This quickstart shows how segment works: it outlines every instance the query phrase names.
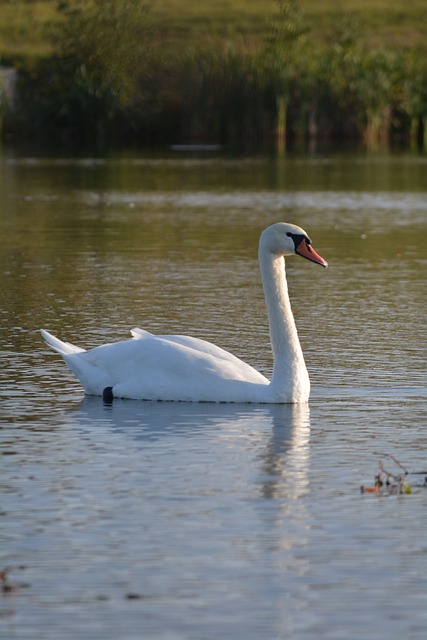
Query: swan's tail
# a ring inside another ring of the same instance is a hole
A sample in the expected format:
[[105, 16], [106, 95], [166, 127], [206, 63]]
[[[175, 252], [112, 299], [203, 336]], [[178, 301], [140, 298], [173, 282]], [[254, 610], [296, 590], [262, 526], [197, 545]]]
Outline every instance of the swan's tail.
[[109, 374], [96, 364], [90, 361], [90, 350], [89, 352], [68, 342], [63, 342], [45, 330], [41, 330], [42, 335], [48, 345], [62, 356], [73, 373], [78, 379], [84, 388], [86, 393], [94, 395], [102, 395], [105, 388], [115, 386], [109, 375]]
[[84, 352], [85, 350], [70, 343], [61, 341], [57, 338], [45, 330], [41, 329], [41, 333], [44, 339], [49, 346], [63, 356], [69, 355], [71, 354]]

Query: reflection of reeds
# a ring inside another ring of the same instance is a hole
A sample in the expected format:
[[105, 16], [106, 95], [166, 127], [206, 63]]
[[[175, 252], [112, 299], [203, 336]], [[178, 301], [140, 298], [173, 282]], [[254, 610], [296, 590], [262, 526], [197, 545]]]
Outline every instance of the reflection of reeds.
[[[423, 146], [427, 143], [427, 58], [425, 45], [418, 50], [392, 48], [384, 44], [367, 45], [361, 29], [354, 21], [346, 19], [336, 29], [328, 43], [312, 38], [294, 1], [278, 2], [279, 15], [263, 45], [243, 50], [231, 45], [196, 42], [195, 46], [179, 52], [160, 45], [159, 34], [147, 27], [148, 13], [134, 0], [107, 0], [114, 10], [105, 13], [105, 2], [93, 0], [89, 3], [79, 2], [66, 16], [56, 40], [60, 44], [58, 55], [33, 64], [31, 69], [21, 73], [19, 110], [5, 118], [6, 133], [18, 127], [46, 136], [60, 136], [86, 142], [108, 140], [151, 142], [215, 142], [240, 146], [256, 146], [274, 140], [284, 147], [289, 141], [361, 139], [371, 148], [388, 143], [394, 134]], [[100, 20], [96, 7], [104, 17]]]

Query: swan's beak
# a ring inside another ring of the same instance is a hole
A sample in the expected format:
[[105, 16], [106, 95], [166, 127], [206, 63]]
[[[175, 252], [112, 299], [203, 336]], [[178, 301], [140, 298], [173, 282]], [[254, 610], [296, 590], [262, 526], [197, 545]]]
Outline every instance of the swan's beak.
[[328, 267], [328, 263], [318, 254], [316, 252], [311, 245], [303, 241], [298, 246], [295, 250], [296, 254], [301, 256], [326, 268]]

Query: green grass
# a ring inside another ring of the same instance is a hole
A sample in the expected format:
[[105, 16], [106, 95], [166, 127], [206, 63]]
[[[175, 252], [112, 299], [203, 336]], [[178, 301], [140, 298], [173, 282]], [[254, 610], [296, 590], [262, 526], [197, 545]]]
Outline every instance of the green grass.
[[[154, 2], [153, 11], [165, 35], [173, 41], [181, 40], [181, 44], [188, 45], [191, 41], [199, 43], [210, 39], [235, 42], [239, 46], [258, 45], [265, 37], [273, 20], [277, 15], [277, 7], [274, 0], [207, 0], [203, 3], [198, 0], [162, 0], [161, 4]], [[427, 6], [425, 0], [338, 0], [301, 0], [300, 4], [315, 41], [324, 41], [333, 32], [337, 24], [348, 13], [361, 20], [366, 26], [366, 37], [372, 40], [407, 46], [424, 42], [427, 35]]]
[[[175, 0], [152, 0], [151, 20], [164, 44], [180, 50], [209, 45], [232, 46], [239, 50], [253, 51], [262, 45], [272, 23], [277, 15], [277, 7], [274, 0]], [[424, 0], [336, 0], [301, 0], [300, 5], [305, 14], [307, 24], [311, 29], [311, 37], [316, 43], [327, 41], [344, 15], [350, 14], [360, 19], [365, 26], [364, 37], [375, 45], [382, 43], [403, 47], [410, 47], [427, 42], [427, 4]], [[0, 62], [21, 58], [46, 56], [53, 50], [48, 36], [49, 31], [60, 19], [56, 0], [0, 0]]]
[[334, 24], [344, 13], [349, 13], [360, 18], [366, 26], [367, 33], [370, 38], [390, 43], [411, 46], [415, 43], [419, 43], [427, 35], [427, 6], [424, 0], [342, 0], [338, 2], [331, 0], [306, 0], [300, 5], [304, 7], [316, 32], [330, 32]]
[[14, 1], [0, 0], [0, 63], [5, 59], [24, 58], [47, 55], [51, 52], [51, 46], [47, 34], [47, 26], [58, 21], [58, 15], [56, 9], [56, 2], [52, 0], [35, 0], [31, 1], [19, 0]]

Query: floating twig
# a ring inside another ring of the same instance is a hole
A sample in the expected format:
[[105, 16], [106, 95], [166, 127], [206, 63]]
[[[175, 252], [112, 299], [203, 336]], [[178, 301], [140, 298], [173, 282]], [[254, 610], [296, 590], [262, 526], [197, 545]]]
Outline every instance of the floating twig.
[[408, 475], [424, 475], [424, 483], [420, 483], [412, 484], [412, 486], [423, 487], [427, 487], [427, 471], [409, 471], [393, 454], [378, 452], [374, 452], [375, 455], [379, 455], [393, 461], [402, 473], [396, 473], [386, 469], [382, 461], [379, 462], [379, 471], [374, 478], [374, 486], [360, 486], [361, 493], [374, 493], [378, 495], [384, 496], [404, 494], [411, 494], [412, 490], [407, 478]]

